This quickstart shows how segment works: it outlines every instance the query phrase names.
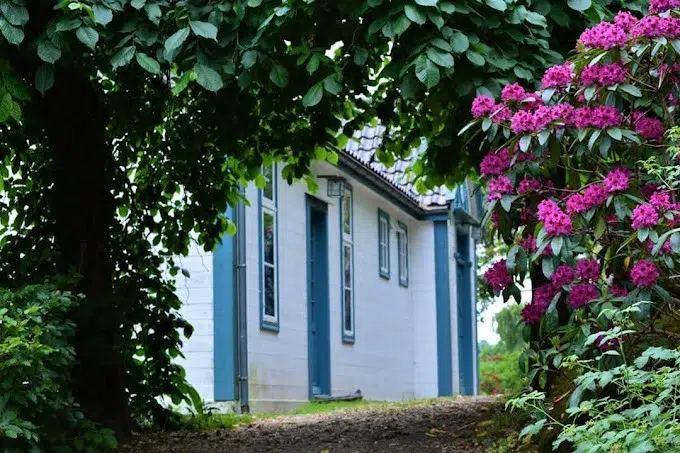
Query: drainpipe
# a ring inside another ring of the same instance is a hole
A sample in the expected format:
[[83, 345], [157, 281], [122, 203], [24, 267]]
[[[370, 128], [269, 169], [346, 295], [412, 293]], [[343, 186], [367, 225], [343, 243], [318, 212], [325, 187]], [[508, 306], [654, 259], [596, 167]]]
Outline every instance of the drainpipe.
[[245, 213], [245, 205], [243, 201], [239, 201], [235, 214], [235, 222], [237, 227], [237, 231], [235, 239], [236, 244], [235, 251], [235, 288], [237, 304], [238, 364], [238, 371], [237, 375], [238, 385], [238, 391], [241, 413], [249, 413], [248, 382], [247, 306], [246, 265], [246, 236]]

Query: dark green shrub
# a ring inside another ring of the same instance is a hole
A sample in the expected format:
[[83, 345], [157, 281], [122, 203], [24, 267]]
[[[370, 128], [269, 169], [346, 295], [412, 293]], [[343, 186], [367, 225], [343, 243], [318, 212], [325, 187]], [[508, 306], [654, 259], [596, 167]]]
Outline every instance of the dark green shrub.
[[70, 372], [75, 360], [74, 350], [67, 342], [74, 333], [75, 325], [67, 319], [69, 311], [78, 298], [68, 293], [62, 293], [47, 285], [35, 285], [12, 291], [0, 288], [0, 452], [29, 452], [52, 451], [60, 452], [89, 451], [109, 451], [117, 446], [111, 430], [99, 429], [84, 418], [69, 390]]

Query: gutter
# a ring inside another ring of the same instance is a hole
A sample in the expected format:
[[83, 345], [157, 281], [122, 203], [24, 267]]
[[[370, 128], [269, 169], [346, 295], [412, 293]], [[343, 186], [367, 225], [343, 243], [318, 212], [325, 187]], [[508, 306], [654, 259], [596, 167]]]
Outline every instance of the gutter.
[[235, 221], [237, 228], [237, 232], [235, 238], [234, 270], [235, 274], [235, 293], [237, 304], [237, 354], [238, 358], [237, 375], [237, 382], [238, 398], [240, 402], [240, 413], [249, 413], [248, 374], [248, 352], [247, 329], [246, 252], [246, 244], [245, 205], [242, 199], [238, 204], [235, 211]]
[[415, 201], [403, 192], [398, 189], [375, 172], [362, 163], [358, 161], [346, 152], [336, 150], [339, 158], [337, 167], [341, 170], [351, 174], [360, 182], [371, 189], [379, 195], [387, 199], [416, 219], [423, 220], [432, 214], [447, 213], [449, 208], [448, 206], [444, 206], [434, 209], [424, 209]]

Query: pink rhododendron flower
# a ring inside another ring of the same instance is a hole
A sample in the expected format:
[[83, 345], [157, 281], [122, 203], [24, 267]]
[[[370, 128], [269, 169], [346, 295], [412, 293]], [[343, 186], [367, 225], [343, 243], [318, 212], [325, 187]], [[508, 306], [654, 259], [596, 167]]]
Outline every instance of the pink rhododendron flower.
[[608, 86], [623, 83], [627, 76], [627, 72], [624, 66], [619, 63], [613, 63], [609, 64], [598, 64], [591, 66], [586, 66], [582, 71], [580, 75], [580, 81], [582, 85], [587, 86], [593, 85]]
[[497, 211], [493, 211], [491, 215], [491, 221], [493, 225], [497, 228], [499, 227], [499, 221], [500, 213]]
[[562, 88], [568, 86], [572, 81], [573, 74], [572, 71], [572, 66], [569, 62], [561, 65], [554, 65], [545, 72], [543, 77], [541, 86], [543, 89], [554, 88]]
[[591, 184], [584, 190], [583, 197], [584, 202], [588, 209], [598, 206], [602, 204], [606, 201], [608, 197], [608, 193], [605, 187], [601, 184]]
[[480, 171], [482, 176], [499, 175], [505, 172], [510, 166], [510, 157], [508, 148], [503, 148], [495, 152], [490, 153], [485, 156], [480, 164]]
[[649, 11], [654, 14], [664, 12], [668, 10], [680, 7], [680, 0], [650, 0]]
[[[669, 255], [673, 254], [673, 250], [670, 241], [664, 241], [663, 245], [661, 247], [658, 252], [658, 254], [662, 256], [665, 255]], [[646, 246], [648, 253], [652, 254], [655, 244], [651, 240], [646, 242]]]
[[657, 210], [650, 204], [641, 204], [634, 208], [632, 215], [633, 223], [632, 221], [632, 226], [634, 230], [638, 230], [644, 228], [650, 228], [656, 226], [659, 219], [659, 215]]
[[628, 290], [624, 287], [614, 284], [612, 284], [609, 288], [609, 294], [613, 297], [626, 297], [628, 294]]
[[553, 120], [562, 120], [565, 124], [565, 126], [569, 126], [573, 125], [574, 117], [573, 119], [575, 109], [571, 104], [561, 103], [562, 104], [557, 104], [551, 107], [552, 111], [551, 110]]
[[484, 274], [485, 281], [496, 291], [501, 291], [512, 283], [512, 277], [508, 274], [506, 260], [502, 259], [490, 267]]
[[621, 47], [625, 46], [627, 37], [624, 29], [619, 26], [618, 25], [606, 22], [602, 22], [596, 26], [585, 30], [581, 35], [579, 39], [586, 48], [599, 48], [607, 50], [617, 47]]
[[644, 197], [649, 198], [656, 192], [659, 188], [660, 187], [658, 183], [648, 183], [643, 186], [639, 189]]
[[634, 118], [634, 125], [635, 131], [642, 137], [648, 140], [657, 141], [662, 140], [664, 133], [663, 123], [658, 119], [638, 114]]
[[570, 290], [569, 299], [569, 304], [575, 309], [582, 308], [599, 297], [599, 292], [596, 286], [591, 283], [580, 283], [572, 286]]
[[634, 17], [631, 13], [622, 11], [617, 14], [613, 22], [618, 26], [622, 28], [625, 32], [629, 32], [637, 23], [638, 19]]
[[489, 192], [488, 197], [488, 201], [492, 201], [501, 199], [503, 194], [511, 193], [513, 188], [513, 184], [509, 178], [505, 176], [499, 176], [490, 180], [488, 186]]
[[609, 173], [605, 178], [603, 182], [606, 189], [609, 193], [627, 190], [629, 186], [631, 175], [629, 170], [625, 168], [616, 168]]
[[491, 118], [494, 123], [498, 123], [502, 121], [509, 121], [512, 117], [513, 113], [510, 108], [506, 107], [502, 104], [495, 104], [493, 112], [496, 112], [491, 115]]
[[538, 206], [538, 219], [544, 223], [544, 227], [548, 236], [552, 237], [571, 234], [573, 228], [571, 220], [569, 216], [560, 210], [557, 204], [551, 200], [542, 200]]
[[524, 178], [519, 184], [517, 193], [522, 194], [526, 194], [532, 191], [536, 191], [540, 190], [541, 186], [540, 182], [538, 180], [530, 178]]
[[585, 201], [583, 194], [575, 193], [570, 196], [567, 200], [566, 207], [567, 213], [571, 214], [571, 215], [584, 213], [589, 210], [589, 206]]
[[510, 101], [514, 101], [519, 102], [523, 101], [528, 95], [526, 91], [522, 86], [517, 83], [513, 83], [505, 86], [502, 91], [501, 95], [501, 99], [506, 102]]
[[574, 121], [576, 128], [581, 129], [589, 127], [593, 127], [601, 129], [606, 129], [610, 127], [617, 127], [621, 125], [623, 119], [621, 113], [616, 107], [609, 105], [603, 105], [595, 107], [582, 107], [575, 110], [574, 117]]
[[532, 324], [540, 320], [542, 316], [548, 309], [552, 300], [561, 289], [554, 284], [550, 283], [537, 287], [533, 293], [532, 302], [523, 308], [522, 313], [521, 313], [524, 324]]
[[636, 287], [648, 287], [656, 284], [659, 276], [659, 272], [657, 266], [652, 262], [648, 260], [641, 260], [634, 265], [630, 273], [631, 280]]
[[521, 110], [513, 115], [511, 122], [511, 129], [515, 134], [530, 133], [536, 132], [537, 130], [533, 114], [530, 112]]
[[570, 284], [575, 278], [575, 273], [573, 269], [569, 266], [565, 264], [562, 264], [557, 267], [553, 273], [550, 278], [551, 282], [559, 287]]
[[668, 210], [672, 210], [675, 206], [670, 197], [670, 194], [666, 192], [657, 192], [650, 196], [650, 204], [659, 210], [663, 211]]
[[675, 17], [645, 16], [632, 28], [630, 33], [632, 37], [644, 37], [649, 38], [664, 37], [673, 39], [680, 36], [680, 20]]
[[473, 101], [471, 109], [472, 114], [474, 119], [483, 116], [487, 116], [492, 113], [496, 110], [496, 105], [494, 100], [492, 97], [485, 95], [481, 95], [476, 97]]
[[595, 281], [599, 279], [600, 273], [600, 265], [599, 261], [595, 260], [587, 259], [583, 259], [578, 261], [576, 267], [576, 274], [581, 280], [586, 281]]

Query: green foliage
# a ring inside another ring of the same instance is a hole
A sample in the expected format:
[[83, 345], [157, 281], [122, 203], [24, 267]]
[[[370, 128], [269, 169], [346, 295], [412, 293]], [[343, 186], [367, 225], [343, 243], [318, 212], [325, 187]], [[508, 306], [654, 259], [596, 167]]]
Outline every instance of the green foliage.
[[508, 351], [500, 344], [481, 349], [479, 357], [480, 369], [480, 389], [483, 394], [496, 394], [515, 395], [521, 392], [525, 387], [527, 383], [526, 375], [522, 373], [518, 366], [521, 350]]
[[670, 143], [666, 154], [659, 154], [651, 155], [645, 160], [640, 161], [640, 163], [647, 173], [653, 176], [663, 184], [668, 190], [676, 190], [680, 188], [680, 127], [676, 126], [668, 130], [667, 135], [669, 139]]
[[513, 304], [505, 307], [496, 314], [493, 320], [495, 325], [496, 331], [500, 337], [500, 344], [506, 351], [511, 352], [525, 347], [527, 344], [522, 335], [522, 323], [521, 314], [522, 306], [518, 304]]
[[180, 423], [181, 429], [191, 431], [209, 431], [221, 429], [232, 429], [240, 424], [246, 424], [252, 421], [254, 417], [249, 415], [233, 414], [218, 414], [206, 412], [203, 413], [189, 416], [184, 416]]
[[98, 428], [86, 420], [74, 400], [69, 387], [70, 373], [75, 357], [73, 348], [67, 344], [74, 331], [74, 323], [68, 319], [68, 313], [77, 299], [68, 293], [62, 293], [49, 286], [29, 286], [15, 292], [0, 288], [0, 451], [11, 452], [65, 451], [108, 451], [118, 446], [111, 430]]

